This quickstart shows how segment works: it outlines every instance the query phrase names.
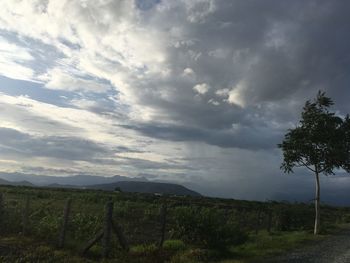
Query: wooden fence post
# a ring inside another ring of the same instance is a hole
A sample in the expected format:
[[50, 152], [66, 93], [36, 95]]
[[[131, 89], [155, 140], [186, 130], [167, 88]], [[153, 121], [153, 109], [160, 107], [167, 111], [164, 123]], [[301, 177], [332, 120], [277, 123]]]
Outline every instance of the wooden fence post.
[[64, 209], [64, 214], [63, 219], [59, 236], [59, 240], [58, 245], [61, 249], [62, 248], [64, 247], [65, 238], [67, 230], [68, 225], [68, 221], [70, 212], [71, 204], [71, 198], [67, 199]]
[[23, 236], [26, 236], [28, 233], [29, 216], [29, 197], [27, 196], [25, 200], [24, 209], [23, 207], [22, 216], [22, 232]]
[[104, 232], [103, 230], [100, 230], [95, 237], [88, 241], [87, 243], [82, 250], [82, 254], [85, 255], [90, 248], [100, 240], [102, 239]]
[[3, 222], [4, 208], [3, 195], [4, 194], [0, 193], [0, 222], [1, 226]]
[[255, 230], [255, 234], [257, 235], [260, 228], [261, 220], [261, 210], [258, 210], [257, 217], [256, 216]]
[[268, 214], [267, 229], [268, 233], [271, 233], [272, 219], [272, 209], [270, 209], [268, 210]]
[[105, 210], [104, 228], [103, 239], [103, 257], [107, 259], [110, 253], [111, 234], [112, 222], [113, 206], [113, 202], [109, 201], [106, 203]]
[[166, 224], [167, 208], [166, 203], [164, 203], [161, 208], [160, 212], [161, 228], [161, 235], [158, 247], [161, 249], [163, 245], [165, 237]]
[[239, 219], [239, 224], [240, 228], [244, 229], [245, 227], [246, 229], [247, 223], [247, 213], [245, 208], [239, 208], [238, 212], [240, 216]]
[[129, 251], [129, 246], [127, 241], [120, 226], [119, 227], [118, 223], [114, 223], [113, 220], [111, 225], [114, 232], [117, 237], [120, 244], [124, 251]]

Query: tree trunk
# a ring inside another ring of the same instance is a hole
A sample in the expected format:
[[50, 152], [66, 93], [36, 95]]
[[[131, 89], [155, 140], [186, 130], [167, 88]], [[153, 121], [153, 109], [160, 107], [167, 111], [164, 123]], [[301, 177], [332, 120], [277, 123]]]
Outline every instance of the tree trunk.
[[315, 202], [315, 220], [314, 231], [314, 235], [315, 235], [319, 234], [320, 222], [320, 187], [319, 174], [317, 170], [317, 168], [315, 173], [316, 179], [316, 185]]

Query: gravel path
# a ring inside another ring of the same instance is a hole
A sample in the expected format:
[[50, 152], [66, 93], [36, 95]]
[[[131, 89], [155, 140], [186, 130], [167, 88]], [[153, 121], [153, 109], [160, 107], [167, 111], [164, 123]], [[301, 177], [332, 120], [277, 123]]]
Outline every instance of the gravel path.
[[270, 261], [271, 263], [275, 262], [284, 263], [296, 263], [300, 262], [305, 263], [350, 263], [350, 229], [346, 229], [339, 233], [322, 241], [318, 241], [316, 244], [299, 249]]

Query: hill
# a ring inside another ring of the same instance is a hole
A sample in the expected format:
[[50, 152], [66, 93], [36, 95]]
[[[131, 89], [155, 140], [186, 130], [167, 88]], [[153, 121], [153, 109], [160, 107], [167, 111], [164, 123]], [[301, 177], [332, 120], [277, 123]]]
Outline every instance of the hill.
[[109, 191], [113, 191], [117, 188], [124, 192], [152, 193], [167, 194], [171, 195], [192, 196], [201, 196], [200, 194], [185, 187], [181, 185], [169, 183], [146, 182], [126, 181], [117, 182], [108, 184], [102, 184], [89, 186], [86, 188], [92, 189], [96, 189]]
[[36, 186], [31, 183], [27, 181], [23, 181], [13, 182], [5, 180], [0, 178], [0, 185], [7, 185], [22, 186]]
[[124, 192], [153, 193], [188, 196], [201, 196], [200, 194], [181, 185], [171, 183], [155, 182], [150, 182], [145, 178], [132, 178], [116, 175], [117, 176], [108, 177], [84, 175], [78, 175], [65, 177], [53, 176], [35, 175], [15, 173], [0, 173], [0, 185], [11, 185], [36, 186], [54, 188], [91, 189], [96, 189], [109, 191], [113, 191], [118, 187]]
[[30, 174], [14, 173], [0, 173], [0, 179], [4, 179], [4, 180], [12, 182], [16, 182], [27, 181], [33, 184], [40, 186], [46, 186], [54, 184], [65, 185], [80, 186], [84, 186], [100, 184], [105, 184], [117, 182], [122, 181], [147, 181], [145, 177], [135, 178], [117, 175], [108, 177], [102, 176], [86, 175], [60, 176], [51, 176]]

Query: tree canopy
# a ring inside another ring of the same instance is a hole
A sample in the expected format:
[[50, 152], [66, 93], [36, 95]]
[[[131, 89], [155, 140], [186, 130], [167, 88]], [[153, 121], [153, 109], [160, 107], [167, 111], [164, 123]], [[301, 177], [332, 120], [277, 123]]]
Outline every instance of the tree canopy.
[[328, 110], [334, 104], [330, 98], [326, 97], [324, 92], [319, 92], [315, 100], [306, 102], [302, 113], [299, 125], [295, 128], [288, 131], [282, 143], [278, 145], [283, 151], [284, 160], [281, 167], [286, 173], [293, 172], [293, 167], [305, 167], [313, 172], [328, 174], [334, 174], [334, 169], [343, 169], [350, 173], [350, 120], [348, 115], [343, 118]]

